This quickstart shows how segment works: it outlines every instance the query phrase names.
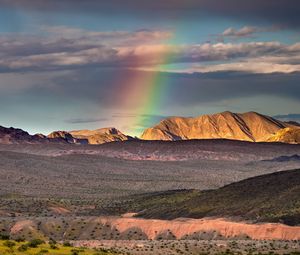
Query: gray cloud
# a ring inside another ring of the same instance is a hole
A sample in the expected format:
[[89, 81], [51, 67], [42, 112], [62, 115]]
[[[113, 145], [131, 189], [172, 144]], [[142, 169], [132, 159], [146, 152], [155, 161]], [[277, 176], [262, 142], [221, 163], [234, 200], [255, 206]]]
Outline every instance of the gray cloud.
[[191, 105], [196, 105], [200, 103], [217, 102], [239, 98], [245, 98], [257, 96], [270, 96], [285, 97], [290, 99], [300, 101], [300, 88], [297, 81], [300, 77], [300, 73], [286, 74], [254, 74], [238, 72], [215, 72], [213, 73], [198, 73], [182, 75], [177, 74], [173, 76], [171, 74], [168, 78], [164, 77], [164, 79], [169, 79], [172, 89], [167, 100], [170, 104], [173, 100], [184, 106]]
[[39, 27], [40, 32], [45, 33], [52, 38], [60, 39], [62, 37], [73, 42], [76, 40], [76, 43], [80, 45], [91, 45], [98, 46], [100, 41], [102, 45], [103, 44], [108, 44], [111, 46], [118, 46], [133, 45], [145, 43], [158, 43], [165, 39], [169, 39], [173, 35], [172, 31], [162, 30], [141, 29], [134, 31], [93, 31], [70, 27], [64, 26], [43, 26]]
[[236, 40], [244, 38], [253, 38], [258, 36], [258, 33], [267, 32], [276, 32], [284, 29], [284, 26], [282, 26], [276, 25], [278, 26], [265, 27], [247, 26], [241, 27], [243, 28], [238, 29], [231, 27], [228, 28], [221, 33], [222, 34], [214, 35], [216, 36], [218, 41], [224, 41], [226, 37], [227, 38], [231, 39]]
[[296, 114], [298, 113], [294, 114], [290, 114], [280, 115], [275, 115], [274, 118], [284, 121], [293, 121], [300, 122], [300, 114]]
[[[59, 70], [89, 67], [107, 67], [138, 68], [172, 63], [198, 63], [218, 61], [229, 61], [260, 57], [268, 58], [271, 64], [275, 64], [278, 62], [286, 64], [300, 64], [300, 44], [287, 45], [276, 42], [227, 43], [183, 45], [175, 45], [157, 44], [156, 40], [162, 40], [169, 36], [169, 32], [159, 31], [115, 32], [87, 32], [87, 35], [82, 36], [83, 31], [71, 30], [72, 36], [80, 36], [76, 39], [50, 37], [42, 38], [37, 36], [29, 38], [22, 36], [4, 36], [0, 37], [0, 72], [13, 72], [53, 70]], [[116, 45], [112, 44], [112, 36], [114, 41], [118, 41], [118, 38], [126, 44], [123, 45]], [[168, 56], [168, 63], [165, 60], [162, 56]], [[272, 57], [275, 62], [271, 62], [270, 57]], [[130, 42], [128, 37], [132, 37]], [[148, 39], [149, 44], [145, 43]]]
[[258, 32], [258, 28], [249, 26], [246, 26], [238, 30], [234, 28], [231, 27], [225, 30], [221, 35], [225, 37], [246, 37], [253, 36], [254, 33]]
[[90, 123], [101, 122], [109, 121], [109, 119], [107, 118], [75, 118], [71, 119], [68, 119], [64, 122], [68, 123], [73, 124]]
[[[246, 98], [256, 96], [271, 96], [284, 97], [293, 100], [300, 101], [300, 87], [299, 85], [300, 73], [280, 74], [282, 73], [264, 74], [257, 74], [238, 72], [224, 72], [202, 73], [185, 74], [185, 73], [159, 73], [153, 73], [153, 76], [165, 82], [161, 86], [168, 86], [168, 96], [162, 99], [163, 107], [182, 106], [186, 107], [191, 106], [195, 106], [202, 103], [214, 103], [237, 98]], [[72, 72], [50, 81], [56, 84], [57, 88], [55, 91], [59, 91], [60, 95], [66, 98], [71, 98], [77, 100], [83, 100], [87, 99], [98, 103], [104, 109], [117, 107], [122, 108], [119, 104], [120, 96], [123, 97], [122, 92], [126, 90], [127, 97], [132, 92], [127, 88], [126, 79], [130, 81], [130, 77], [141, 77], [145, 76], [142, 71], [126, 71], [118, 69], [102, 70], [104, 69], [86, 69]], [[159, 115], [156, 119], [160, 119]]]
[[7, 6], [18, 8], [31, 9], [48, 12], [88, 12], [90, 15], [95, 14], [97, 15], [110, 13], [112, 15], [123, 14], [147, 17], [152, 18], [154, 12], [157, 19], [165, 19], [183, 17], [188, 17], [192, 18], [208, 12], [230, 17], [235, 18], [268, 20], [273, 23], [288, 24], [292, 26], [300, 26], [300, 20], [299, 14], [300, 10], [300, 4], [298, 0], [275, 0], [277, 1], [261, 0], [244, 1], [236, 0], [228, 0], [220, 2], [219, 0], [187, 0], [183, 1], [179, 0], [150, 1], [146, 0], [112, 0], [108, 1], [86, 0], [42, 0], [0, 0], [0, 4]]

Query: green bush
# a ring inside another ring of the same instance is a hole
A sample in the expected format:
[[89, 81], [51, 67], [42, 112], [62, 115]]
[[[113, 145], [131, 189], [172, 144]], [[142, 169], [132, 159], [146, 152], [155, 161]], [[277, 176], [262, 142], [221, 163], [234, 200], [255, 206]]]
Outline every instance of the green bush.
[[35, 248], [36, 248], [40, 245], [44, 243], [46, 243], [42, 240], [38, 239], [34, 239], [29, 242], [28, 243], [28, 247]]
[[71, 251], [71, 255], [79, 255], [79, 252], [81, 251], [73, 249]]
[[18, 251], [23, 252], [28, 250], [28, 245], [24, 244], [22, 244], [18, 249]]
[[69, 242], [67, 241], [63, 243], [63, 246], [68, 247], [72, 247], [72, 244]]
[[20, 237], [14, 240], [17, 242], [24, 242], [25, 240], [25, 238], [22, 238]]
[[10, 239], [9, 235], [5, 234], [0, 234], [0, 240], [9, 240]]
[[50, 249], [56, 250], [60, 249], [55, 245], [57, 244], [51, 243], [49, 243]]
[[3, 245], [7, 247], [12, 249], [12, 248], [17, 244], [13, 241], [8, 240], [4, 242]]

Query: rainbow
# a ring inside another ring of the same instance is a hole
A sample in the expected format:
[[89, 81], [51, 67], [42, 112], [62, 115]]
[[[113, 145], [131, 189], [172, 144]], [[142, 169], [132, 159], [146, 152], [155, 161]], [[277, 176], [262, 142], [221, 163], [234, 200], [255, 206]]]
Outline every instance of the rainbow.
[[[129, 118], [123, 118], [123, 121], [118, 122], [121, 130], [127, 130], [127, 133], [133, 136], [140, 136], [147, 125], [149, 125], [149, 122], [153, 123], [156, 118], [156, 116], [162, 113], [163, 104], [168, 96], [170, 91], [171, 82], [165, 72], [167, 65], [174, 62], [173, 59], [176, 55], [176, 51], [171, 48], [178, 45], [178, 38], [181, 42], [183, 37], [180, 37], [180, 31], [185, 31], [185, 25], [182, 21], [182, 13], [179, 11], [178, 13], [174, 13], [174, 28], [172, 36], [158, 45], [149, 45], [150, 49], [152, 46], [155, 50], [148, 55], [146, 54], [138, 54], [134, 61], [134, 67], [126, 72], [118, 78], [119, 82], [122, 86], [121, 91], [119, 91], [120, 96], [116, 103], [120, 109], [131, 109]], [[144, 63], [149, 61], [149, 56], [157, 64], [150, 67], [152, 68], [145, 68]], [[145, 45], [140, 48], [138, 53], [143, 53], [146, 51], [147, 45]]]
[[[144, 128], [145, 124], [145, 119], [152, 115], [156, 115], [160, 110], [165, 97], [166, 97], [169, 90], [169, 82], [166, 75], [159, 71], [133, 71], [122, 80], [126, 82], [123, 85], [122, 94], [127, 96], [120, 98], [119, 104], [125, 109], [130, 107], [134, 109], [132, 116], [131, 121], [126, 121], [123, 125], [133, 128], [131, 135], [139, 136]], [[170, 63], [172, 56], [167, 50], [159, 53], [155, 56], [151, 55], [159, 65], [152, 67], [155, 70], [163, 70], [164, 64]], [[137, 59], [138, 63], [134, 64], [139, 67], [139, 61], [142, 65], [144, 59]], [[163, 46], [170, 47], [173, 45], [169, 43]]]

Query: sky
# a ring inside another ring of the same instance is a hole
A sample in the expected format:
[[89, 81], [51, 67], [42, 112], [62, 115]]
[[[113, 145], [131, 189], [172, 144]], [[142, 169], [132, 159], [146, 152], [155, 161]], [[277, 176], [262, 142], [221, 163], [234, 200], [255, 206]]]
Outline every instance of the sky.
[[86, 0], [0, 0], [0, 125], [8, 127], [12, 126], [22, 128], [32, 134], [41, 133], [47, 134], [55, 130], [95, 129], [105, 127], [115, 127], [127, 134], [138, 137], [143, 130], [170, 116], [195, 116], [225, 111], [242, 112], [254, 111], [286, 120], [300, 121], [300, 0], [244, 0], [184, 0], [112, 0], [108, 1]]

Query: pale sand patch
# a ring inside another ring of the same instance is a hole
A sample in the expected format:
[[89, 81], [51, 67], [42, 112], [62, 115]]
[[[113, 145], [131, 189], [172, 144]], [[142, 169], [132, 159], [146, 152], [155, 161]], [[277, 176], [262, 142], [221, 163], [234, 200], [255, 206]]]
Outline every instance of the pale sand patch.
[[128, 213], [122, 214], [122, 217], [125, 218], [132, 218], [138, 214], [136, 213], [130, 212]]
[[61, 207], [49, 207], [48, 209], [55, 213], [60, 214], [64, 214], [62, 215], [66, 214], [71, 213], [71, 211], [65, 208]]
[[11, 229], [11, 234], [16, 234], [23, 230], [23, 229], [29, 227], [27, 228], [32, 228], [34, 226], [34, 222], [31, 220], [21, 220], [23, 221], [19, 221], [14, 224], [14, 225]]

